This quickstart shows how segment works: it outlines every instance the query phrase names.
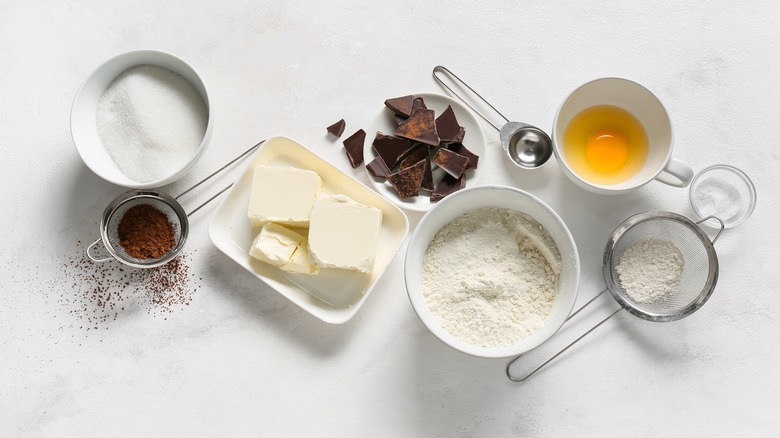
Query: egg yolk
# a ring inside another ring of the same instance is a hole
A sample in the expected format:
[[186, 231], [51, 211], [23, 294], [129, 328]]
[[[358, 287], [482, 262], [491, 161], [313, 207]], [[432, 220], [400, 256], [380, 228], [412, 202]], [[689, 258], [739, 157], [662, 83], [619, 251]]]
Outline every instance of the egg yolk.
[[585, 147], [585, 156], [588, 163], [595, 171], [602, 172], [613, 172], [619, 169], [625, 165], [629, 156], [629, 144], [628, 140], [622, 133], [609, 130], [600, 130], [592, 133], [587, 139]]

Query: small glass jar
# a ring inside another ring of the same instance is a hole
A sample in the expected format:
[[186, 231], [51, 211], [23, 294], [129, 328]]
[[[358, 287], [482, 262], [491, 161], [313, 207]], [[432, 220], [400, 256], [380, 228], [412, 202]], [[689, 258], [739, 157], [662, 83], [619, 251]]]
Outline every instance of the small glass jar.
[[[734, 227], [744, 222], [753, 212], [756, 202], [756, 192], [755, 187], [749, 177], [742, 171], [730, 165], [713, 165], [702, 170], [694, 177], [690, 185], [689, 195], [691, 207], [699, 220], [709, 216], [715, 216], [722, 220], [726, 228]], [[705, 225], [716, 227], [720, 226], [716, 220], [712, 219], [704, 222]]]

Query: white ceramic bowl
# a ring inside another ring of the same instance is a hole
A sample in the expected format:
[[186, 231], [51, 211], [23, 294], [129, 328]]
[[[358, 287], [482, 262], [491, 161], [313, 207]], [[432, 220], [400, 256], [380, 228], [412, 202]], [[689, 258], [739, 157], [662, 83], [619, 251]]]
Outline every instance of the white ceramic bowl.
[[[213, 131], [213, 116], [205, 84], [192, 66], [177, 56], [166, 52], [151, 50], [138, 50], [121, 54], [103, 63], [82, 83], [75, 97], [71, 111], [71, 134], [77, 150], [85, 164], [96, 174], [109, 182], [122, 186], [137, 189], [159, 187], [170, 183], [184, 176], [194, 165], [207, 147]], [[184, 166], [161, 179], [145, 182], [138, 182], [123, 174], [115, 163], [102, 143], [97, 130], [97, 107], [101, 96], [108, 86], [121, 74], [131, 68], [140, 65], [152, 65], [167, 69], [182, 76], [196, 89], [201, 96], [206, 107], [208, 118], [206, 129], [200, 145]]]
[[[554, 335], [563, 324], [570, 313], [576, 300], [580, 275], [580, 263], [576, 245], [567, 227], [560, 217], [546, 204], [535, 196], [518, 189], [502, 186], [479, 186], [459, 191], [445, 198], [425, 214], [417, 226], [408, 245], [405, 262], [405, 281], [410, 301], [419, 318], [434, 335], [446, 344], [457, 350], [475, 356], [487, 358], [502, 358], [521, 354], [538, 346]], [[483, 347], [468, 343], [452, 335], [441, 326], [429, 309], [422, 291], [422, 270], [424, 255], [429, 244], [439, 229], [466, 212], [484, 207], [493, 207], [510, 209], [528, 214], [548, 230], [559, 249], [562, 259], [557, 295], [550, 314], [544, 326], [537, 332], [513, 345], [504, 347]]]

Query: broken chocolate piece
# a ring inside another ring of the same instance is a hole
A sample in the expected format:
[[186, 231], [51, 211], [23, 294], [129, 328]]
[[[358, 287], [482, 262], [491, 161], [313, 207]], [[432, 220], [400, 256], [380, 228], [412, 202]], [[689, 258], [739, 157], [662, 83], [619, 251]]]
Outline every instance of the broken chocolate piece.
[[344, 148], [353, 168], [357, 168], [364, 161], [364, 157], [363, 153], [366, 134], [363, 129], [360, 129], [343, 141]]
[[408, 152], [416, 145], [409, 140], [377, 132], [376, 136], [372, 144], [373, 149], [376, 154], [382, 157], [389, 168], [394, 168], [405, 155]]
[[479, 156], [475, 154], [469, 150], [460, 142], [449, 144], [448, 149], [449, 149], [458, 154], [469, 158], [469, 161], [466, 170], [473, 169], [477, 169], [478, 164]]
[[392, 173], [381, 156], [377, 156], [377, 157], [367, 164], [366, 166], [370, 173], [376, 177], [381, 178], [386, 178]]
[[345, 128], [346, 124], [344, 119], [342, 119], [337, 122], [332, 125], [331, 125], [326, 128], [328, 133], [329, 133], [337, 138], [338, 138], [342, 135]]
[[422, 97], [415, 97], [412, 103], [410, 114], [413, 114], [416, 110], [420, 108], [424, 108], [427, 109], [427, 107]]
[[433, 192], [434, 188], [432, 173], [432, 168], [431, 163], [430, 156], [425, 157], [425, 165], [422, 183], [420, 189]]
[[411, 115], [413, 102], [415, 98], [411, 95], [407, 95], [401, 97], [393, 98], [385, 100], [384, 104], [393, 111], [397, 114], [405, 117], [409, 117]]
[[440, 148], [432, 158], [432, 162], [439, 166], [441, 168], [448, 174], [458, 179], [464, 172], [467, 166], [468, 166], [469, 158], [445, 148]]
[[455, 178], [448, 174], [439, 182], [430, 197], [430, 202], [436, 202], [453, 193], [464, 188], [465, 188], [466, 178], [464, 174], [459, 178]]
[[429, 157], [428, 149], [427, 145], [418, 144], [418, 145], [408, 152], [405, 157], [401, 161], [399, 166], [399, 170], [402, 170], [413, 165], [422, 160]]
[[425, 161], [423, 159], [414, 165], [405, 169], [389, 175], [387, 180], [395, 189], [397, 191], [400, 198], [408, 198], [418, 195], [421, 187], [424, 174]]
[[455, 114], [450, 105], [435, 120], [437, 132], [440, 138], [440, 141], [448, 143], [453, 142], [462, 142], [465, 135], [465, 129], [459, 125]]
[[397, 126], [403, 123], [407, 118], [408, 117], [400, 116], [396, 114], [394, 117], [396, 123], [396, 127]]
[[395, 129], [395, 135], [433, 146], [438, 146], [440, 141], [436, 130], [435, 117], [434, 111], [426, 108], [419, 108], [405, 121]]

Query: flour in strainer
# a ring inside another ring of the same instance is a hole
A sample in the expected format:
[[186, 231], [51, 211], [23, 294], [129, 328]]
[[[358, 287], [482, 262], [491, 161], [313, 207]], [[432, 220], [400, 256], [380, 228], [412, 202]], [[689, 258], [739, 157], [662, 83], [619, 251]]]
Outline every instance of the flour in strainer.
[[510, 209], [494, 208], [481, 208], [462, 215], [440, 229], [429, 244], [424, 257], [422, 277], [423, 294], [430, 311], [446, 331], [465, 342], [485, 347], [499, 347], [510, 346], [531, 335], [543, 327], [555, 300], [561, 263], [559, 251], [548, 231], [530, 216]]
[[625, 290], [626, 294], [639, 303], [652, 303], [666, 298], [675, 293], [681, 281], [685, 263], [685, 259], [681, 251], [673, 242], [661, 239], [647, 239], [634, 242], [622, 255], [616, 269], [621, 287]]

